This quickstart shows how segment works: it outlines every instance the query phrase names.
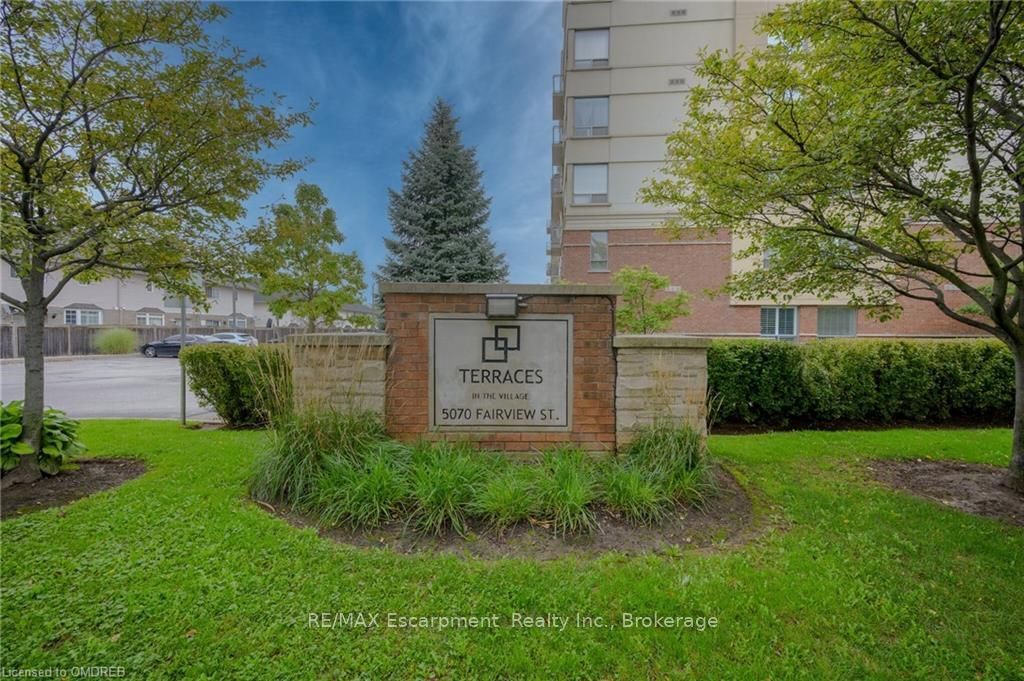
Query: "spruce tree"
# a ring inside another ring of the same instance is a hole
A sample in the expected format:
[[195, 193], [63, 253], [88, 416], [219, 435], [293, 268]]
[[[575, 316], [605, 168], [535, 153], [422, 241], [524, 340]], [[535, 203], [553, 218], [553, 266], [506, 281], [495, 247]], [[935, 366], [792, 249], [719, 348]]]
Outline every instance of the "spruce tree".
[[400, 192], [389, 188], [389, 215], [394, 237], [384, 239], [389, 254], [376, 276], [379, 281], [434, 282], [504, 282], [509, 272], [504, 255], [497, 252], [486, 225], [490, 212], [490, 199], [485, 193], [474, 149], [462, 144], [451, 106], [441, 98], [435, 101], [420, 147], [403, 163], [402, 186]]

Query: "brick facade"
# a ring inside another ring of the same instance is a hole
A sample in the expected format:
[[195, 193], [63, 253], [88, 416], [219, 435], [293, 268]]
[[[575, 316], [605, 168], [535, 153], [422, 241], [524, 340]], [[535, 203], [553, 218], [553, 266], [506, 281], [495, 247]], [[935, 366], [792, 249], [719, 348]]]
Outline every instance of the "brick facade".
[[[442, 285], [383, 284], [381, 288], [385, 311], [385, 330], [392, 342], [386, 382], [387, 404], [386, 422], [389, 435], [404, 441], [447, 438], [471, 440], [486, 448], [517, 452], [546, 449], [559, 442], [571, 442], [591, 451], [609, 451], [615, 448], [615, 362], [612, 340], [614, 332], [614, 296], [612, 290], [601, 287], [589, 292], [580, 287], [480, 285], [447, 285], [447, 293], [436, 293]], [[573, 314], [573, 399], [571, 432], [491, 432], [445, 433], [429, 432], [429, 314], [434, 313], [484, 313], [486, 292], [512, 292], [526, 295], [524, 314]]]
[[[706, 238], [699, 238], [690, 230], [678, 240], [670, 240], [663, 231], [655, 229], [621, 229], [609, 231], [609, 272], [589, 271], [590, 232], [585, 230], [565, 230], [563, 237], [561, 278], [570, 283], [605, 284], [611, 282], [611, 273], [623, 267], [648, 265], [656, 272], [670, 277], [671, 284], [691, 294], [691, 315], [676, 320], [671, 330], [675, 332], [716, 337], [757, 337], [760, 333], [760, 306], [755, 304], [734, 304], [727, 295], [709, 295], [709, 292], [722, 286], [731, 272], [732, 260], [731, 238], [727, 230]], [[869, 317], [864, 310], [857, 310], [856, 333], [857, 337], [959, 337], [984, 335], [981, 331], [952, 320], [927, 301], [904, 299], [902, 317], [888, 322], [881, 322]], [[794, 305], [799, 311], [798, 329], [801, 341], [817, 337], [817, 305]], [[945, 294], [954, 309], [968, 302], [967, 296], [957, 291], [949, 291]]]

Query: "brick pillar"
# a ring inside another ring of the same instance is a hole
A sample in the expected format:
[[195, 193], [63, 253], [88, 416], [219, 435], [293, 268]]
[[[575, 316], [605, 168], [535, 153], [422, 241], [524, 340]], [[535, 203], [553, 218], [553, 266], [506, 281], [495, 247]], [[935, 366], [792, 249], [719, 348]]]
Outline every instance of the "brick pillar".
[[690, 425], [701, 433], [706, 433], [707, 349], [710, 339], [673, 335], [619, 335], [614, 338], [617, 370], [616, 381], [616, 447], [622, 447], [628, 443], [635, 428], [664, 419]]
[[316, 406], [333, 408], [339, 411], [358, 410], [370, 410], [385, 415], [385, 385], [386, 365], [390, 339], [385, 333], [316, 333], [290, 335], [287, 339], [292, 363], [294, 398], [297, 406]]

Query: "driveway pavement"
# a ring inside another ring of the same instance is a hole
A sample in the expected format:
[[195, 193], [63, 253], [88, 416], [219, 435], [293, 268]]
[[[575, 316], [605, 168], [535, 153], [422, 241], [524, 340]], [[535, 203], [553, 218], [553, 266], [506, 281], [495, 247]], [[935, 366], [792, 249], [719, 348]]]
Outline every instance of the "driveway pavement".
[[[75, 418], [180, 418], [180, 366], [176, 358], [147, 358], [139, 356], [119, 356], [115, 357], [52, 358], [47, 360], [45, 368], [45, 397], [47, 406], [62, 409]], [[0, 366], [0, 397], [4, 402], [24, 398], [24, 365], [22, 361], [5, 361]], [[220, 420], [212, 411], [200, 406], [190, 391], [187, 395], [186, 413], [189, 420], [210, 421]]]

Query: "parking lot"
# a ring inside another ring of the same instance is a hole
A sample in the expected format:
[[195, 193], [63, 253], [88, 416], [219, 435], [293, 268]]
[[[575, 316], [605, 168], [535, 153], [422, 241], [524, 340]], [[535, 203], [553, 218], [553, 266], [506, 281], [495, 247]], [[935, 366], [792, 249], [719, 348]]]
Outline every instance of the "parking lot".
[[[114, 357], [47, 358], [45, 370], [45, 397], [47, 406], [62, 409], [75, 418], [178, 418], [180, 414], [180, 366], [176, 358], [151, 359], [135, 355]], [[24, 398], [24, 363], [20, 360], [4, 360], [0, 365], [0, 397], [4, 402]], [[189, 420], [206, 421], [218, 420], [213, 412], [199, 405], [190, 391], [186, 403], [186, 413]]]

